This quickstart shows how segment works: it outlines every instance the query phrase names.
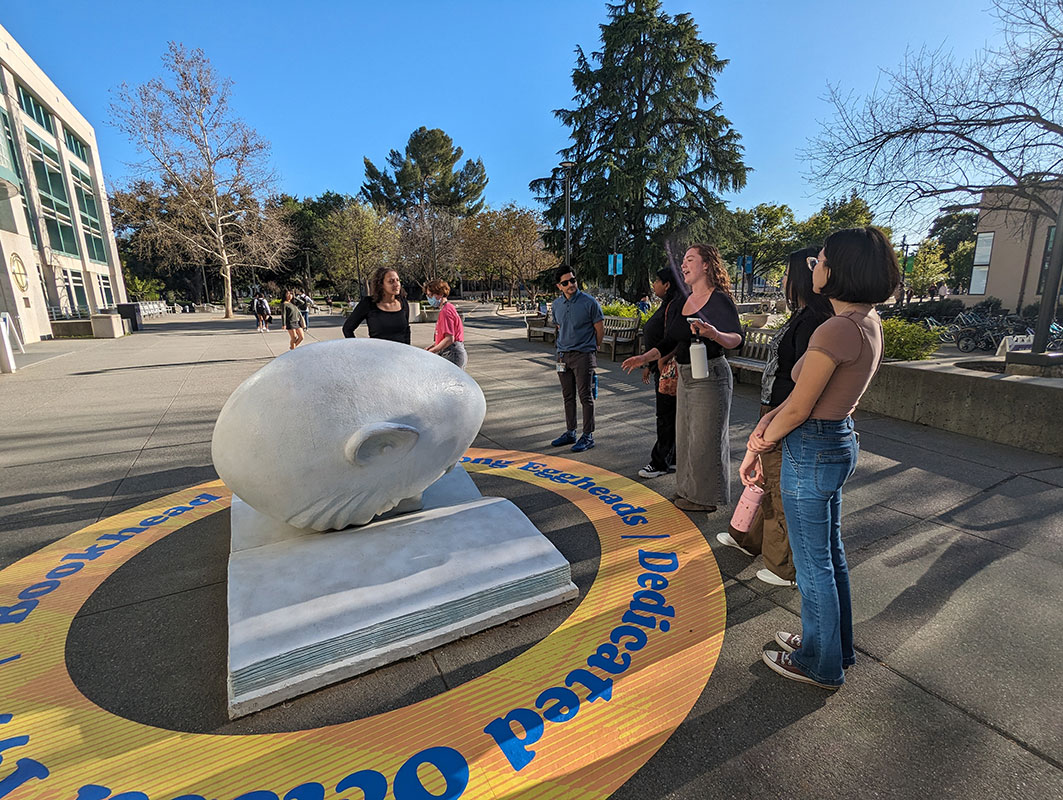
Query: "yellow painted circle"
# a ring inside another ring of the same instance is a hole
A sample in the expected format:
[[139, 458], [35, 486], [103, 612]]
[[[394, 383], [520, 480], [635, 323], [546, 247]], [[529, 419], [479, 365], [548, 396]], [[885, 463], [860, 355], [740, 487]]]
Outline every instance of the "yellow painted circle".
[[[73, 619], [96, 588], [122, 564], [164, 536], [228, 507], [231, 496], [219, 480], [177, 492], [80, 530], [0, 571], [0, 741], [0, 797], [76, 800], [167, 800], [188, 795], [213, 800], [363, 800], [442, 798], [556, 798], [597, 800], [609, 796], [650, 758], [688, 714], [716, 664], [725, 629], [724, 589], [714, 558], [699, 530], [658, 493], [613, 472], [566, 459], [512, 451], [473, 449], [464, 467], [520, 480], [554, 492], [578, 506], [596, 527], [602, 554], [596, 580], [572, 614], [549, 636], [497, 669], [433, 698], [373, 717], [311, 730], [244, 736], [180, 733], [113, 716], [84, 697], [72, 682], [65, 666], [65, 642]], [[592, 702], [585, 684], [571, 682], [579, 705], [562, 709], [567, 679], [586, 674], [612, 685]], [[645, 641], [621, 631], [624, 615], [637, 611]], [[614, 659], [614, 675], [589, 660], [598, 652]], [[501, 733], [503, 724], [516, 735], [516, 744]]]
[[16, 253], [12, 253], [10, 261], [11, 272], [16, 284], [20, 291], [25, 292], [28, 287], [28, 278], [25, 266], [20, 256]]

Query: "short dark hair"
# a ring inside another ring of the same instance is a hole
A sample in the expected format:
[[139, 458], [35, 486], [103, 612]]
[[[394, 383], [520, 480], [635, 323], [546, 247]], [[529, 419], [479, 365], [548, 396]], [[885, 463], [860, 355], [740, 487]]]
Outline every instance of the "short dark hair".
[[676, 295], [680, 281], [676, 277], [675, 272], [671, 266], [667, 266], [657, 270], [656, 274], [656, 278], [668, 286], [665, 299], [671, 300]]
[[787, 275], [786, 299], [794, 313], [803, 305], [808, 307], [813, 314], [822, 321], [833, 315], [833, 309], [827, 296], [815, 293], [813, 288], [812, 273], [808, 268], [808, 257], [817, 257], [820, 247], [810, 246], [790, 253]]
[[568, 265], [561, 265], [555, 269], [555, 283], [560, 283], [564, 275], [571, 273], [575, 276], [575, 273], [572, 267]]
[[819, 293], [824, 296], [846, 302], [875, 304], [883, 302], [891, 296], [900, 280], [900, 271], [896, 255], [888, 239], [882, 231], [872, 226], [840, 230], [830, 235], [824, 244], [823, 249], [829, 276]]

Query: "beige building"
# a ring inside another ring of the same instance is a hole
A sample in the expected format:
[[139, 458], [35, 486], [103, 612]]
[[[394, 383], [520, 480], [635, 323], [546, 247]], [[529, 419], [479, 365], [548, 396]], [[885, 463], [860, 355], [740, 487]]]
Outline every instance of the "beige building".
[[0, 311], [9, 312], [24, 342], [33, 342], [53, 335], [51, 320], [83, 318], [126, 301], [125, 289], [113, 236], [101, 164], [93, 128], [4, 28], [0, 26], [0, 262]]
[[[1055, 219], [1030, 211], [1028, 206], [1013, 200], [1010, 210], [997, 210], [1002, 203], [996, 192], [988, 191], [983, 194], [977, 226], [977, 239], [969, 295], [958, 296], [972, 306], [990, 296], [1000, 298], [1004, 307], [1016, 313], [1032, 303], [1040, 303], [1047, 275], [1049, 259], [1054, 239]], [[1045, 193], [1048, 203], [1057, 208], [1063, 200], [1063, 191], [1056, 190]]]

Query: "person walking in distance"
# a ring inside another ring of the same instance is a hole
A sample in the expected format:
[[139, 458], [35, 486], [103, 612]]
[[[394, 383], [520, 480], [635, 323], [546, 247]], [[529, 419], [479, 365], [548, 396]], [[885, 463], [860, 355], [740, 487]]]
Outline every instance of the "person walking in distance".
[[[557, 268], [555, 276], [561, 296], [553, 302], [553, 317], [557, 327], [556, 344], [558, 377], [561, 385], [566, 415], [566, 431], [550, 443], [555, 447], [570, 445], [573, 452], [582, 452], [594, 447], [594, 399], [592, 389], [596, 364], [596, 353], [604, 334], [604, 316], [598, 303], [591, 295], [579, 290], [576, 277], [570, 266], [564, 265]], [[577, 441], [576, 435], [576, 400], [577, 394], [582, 407], [583, 432]]]

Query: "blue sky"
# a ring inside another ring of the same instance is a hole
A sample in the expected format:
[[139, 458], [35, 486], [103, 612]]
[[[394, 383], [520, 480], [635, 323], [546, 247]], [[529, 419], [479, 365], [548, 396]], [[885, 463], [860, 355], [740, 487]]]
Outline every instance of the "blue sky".
[[[123, 81], [136, 84], [162, 72], [160, 58], [170, 39], [203, 48], [219, 72], [234, 79], [233, 107], [271, 143], [281, 190], [301, 197], [331, 190], [356, 194], [364, 178], [363, 155], [381, 166], [390, 148], [402, 149], [410, 133], [420, 125], [443, 128], [469, 156], [483, 158], [490, 181], [485, 194], [490, 205], [534, 204], [527, 182], [548, 173], [568, 136], [551, 111], [571, 104], [575, 46], [595, 50], [606, 5], [596, 0], [423, 0], [392, 2], [182, 0], [168, 4], [116, 1], [77, 4], [36, 0], [4, 3], [0, 21], [95, 127], [108, 182], [120, 182], [135, 154], [119, 133], [106, 124], [111, 90]], [[717, 56], [731, 60], [718, 80], [718, 101], [744, 140], [746, 163], [754, 169], [743, 192], [727, 198], [733, 206], [749, 207], [761, 202], [787, 203], [802, 218], [823, 204], [806, 181], [807, 168], [798, 153], [830, 110], [822, 98], [830, 81], [864, 94], [880, 79], [879, 68], [897, 65], [907, 47], [944, 45], [958, 54], [969, 54], [996, 36], [987, 0], [895, 0], [891, 3], [817, 2], [664, 2], [666, 12], [692, 12], [704, 39], [717, 43]]]

